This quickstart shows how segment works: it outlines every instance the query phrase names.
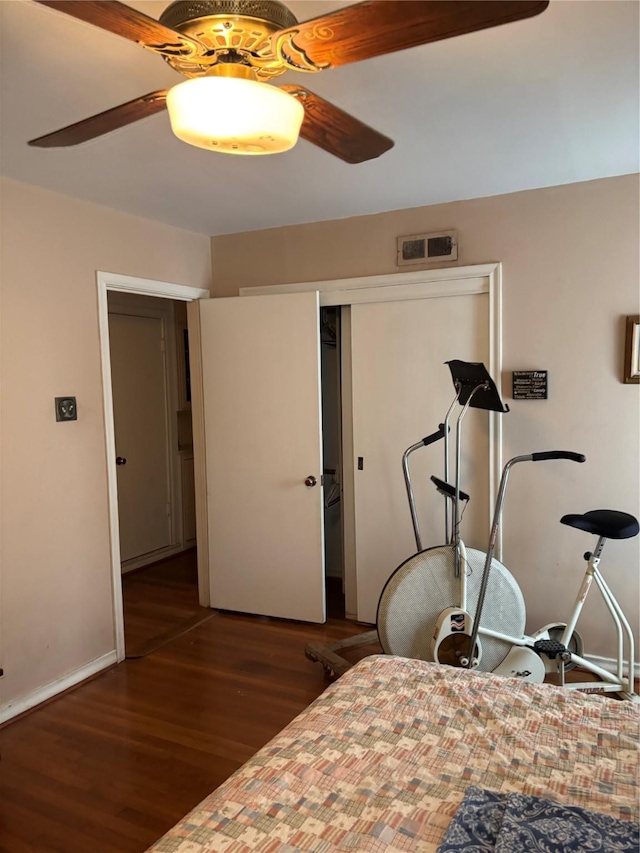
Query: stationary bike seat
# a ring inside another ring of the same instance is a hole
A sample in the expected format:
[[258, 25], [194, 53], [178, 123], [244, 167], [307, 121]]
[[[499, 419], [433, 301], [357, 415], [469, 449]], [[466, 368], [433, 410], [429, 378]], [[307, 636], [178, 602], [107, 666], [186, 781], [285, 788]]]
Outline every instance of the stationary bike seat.
[[563, 516], [560, 521], [561, 523], [602, 537], [614, 539], [623, 539], [635, 537], [639, 532], [640, 528], [637, 519], [632, 515], [618, 511], [601, 509], [587, 512], [583, 514], [571, 514]]

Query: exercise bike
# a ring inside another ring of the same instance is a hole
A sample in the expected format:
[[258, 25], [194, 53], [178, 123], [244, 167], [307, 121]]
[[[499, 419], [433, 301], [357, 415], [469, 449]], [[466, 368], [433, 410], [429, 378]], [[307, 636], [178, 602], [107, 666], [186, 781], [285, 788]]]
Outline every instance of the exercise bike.
[[[547, 672], [557, 669], [561, 685], [574, 690], [598, 688], [598, 691], [619, 693], [623, 698], [640, 703], [634, 688], [634, 641], [632, 629], [619, 603], [604, 579], [599, 567], [606, 540], [634, 538], [640, 530], [637, 518], [627, 513], [606, 509], [566, 515], [560, 519], [560, 523], [598, 536], [595, 549], [584, 554], [587, 565], [572, 611], [559, 637], [550, 636], [550, 625], [531, 635], [513, 636], [486, 628], [482, 622], [482, 613], [492, 568], [491, 563], [501, 517], [509, 474], [514, 465], [524, 462], [563, 459], [584, 462], [584, 456], [560, 451], [515, 456], [504, 467], [498, 495], [473, 626], [464, 649], [453, 663], [469, 668], [477, 666], [477, 636], [492, 636], [511, 644], [511, 649], [501, 664], [492, 670], [495, 674], [539, 682], [543, 681]], [[583, 657], [581, 639], [578, 648], [572, 647], [576, 626], [589, 591], [595, 581], [616, 628], [617, 642], [616, 670], [613, 674]], [[589, 681], [566, 683], [564, 673], [576, 666], [598, 676], [599, 682]], [[441, 644], [447, 642], [444, 635], [438, 638], [435, 656], [438, 660]], [[625, 653], [628, 659], [628, 673], [624, 674]]]
[[[598, 569], [606, 538], [630, 538], [638, 534], [638, 522], [632, 515], [603, 509], [580, 515], [563, 516], [562, 523], [596, 534], [599, 538], [595, 551], [585, 555], [588, 565], [569, 621], [549, 623], [531, 636], [523, 634], [526, 616], [523, 596], [512, 574], [493, 557], [509, 474], [513, 466], [522, 461], [567, 460], [584, 463], [584, 455], [561, 450], [515, 457], [504, 468], [497, 499], [487, 554], [465, 547], [460, 536], [460, 504], [470, 500], [460, 489], [461, 423], [469, 406], [506, 412], [495, 386], [482, 365], [455, 361], [449, 363], [457, 394], [442, 427], [445, 440], [445, 482], [432, 477], [437, 489], [455, 506], [450, 534], [446, 509], [446, 544], [423, 550], [408, 469], [408, 455], [423, 444], [412, 445], [402, 459], [418, 552], [397, 568], [385, 585], [378, 605], [377, 632], [384, 652], [479, 670], [541, 683], [548, 672], [559, 671], [560, 683], [572, 689], [597, 689], [621, 693], [624, 698], [639, 701], [634, 691], [634, 637], [625, 615]], [[575, 627], [590, 587], [594, 579], [616, 626], [618, 643], [615, 675], [583, 658], [583, 642]], [[448, 446], [449, 418], [456, 403], [462, 406], [456, 425], [456, 486], [448, 485]], [[577, 665], [598, 676], [602, 681], [565, 684], [565, 673]], [[629, 664], [628, 676], [623, 673], [626, 641]]]

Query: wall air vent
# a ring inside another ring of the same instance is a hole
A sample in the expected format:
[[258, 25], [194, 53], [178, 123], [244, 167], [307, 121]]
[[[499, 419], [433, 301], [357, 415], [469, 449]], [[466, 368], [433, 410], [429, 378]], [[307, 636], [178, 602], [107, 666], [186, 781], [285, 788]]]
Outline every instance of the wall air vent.
[[434, 263], [449, 261], [454, 261], [458, 259], [458, 243], [456, 230], [450, 230], [426, 234], [410, 235], [397, 238], [397, 265], [401, 266]]

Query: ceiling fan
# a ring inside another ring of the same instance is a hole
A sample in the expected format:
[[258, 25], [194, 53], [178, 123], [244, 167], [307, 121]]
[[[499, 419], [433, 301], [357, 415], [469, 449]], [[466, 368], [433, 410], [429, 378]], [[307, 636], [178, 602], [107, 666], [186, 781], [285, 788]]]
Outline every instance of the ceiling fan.
[[394, 142], [299, 84], [274, 86], [271, 81], [286, 71], [315, 72], [537, 15], [549, 5], [547, 0], [367, 0], [302, 23], [278, 0], [175, 0], [165, 10], [158, 21], [116, 0], [35, 0], [44, 5], [128, 39], [160, 55], [187, 80], [167, 90], [155, 91], [28, 142], [35, 147], [73, 146], [167, 109], [173, 130], [182, 140], [208, 149], [241, 154], [262, 154], [288, 150], [300, 136], [350, 164], [378, 157], [393, 146]]

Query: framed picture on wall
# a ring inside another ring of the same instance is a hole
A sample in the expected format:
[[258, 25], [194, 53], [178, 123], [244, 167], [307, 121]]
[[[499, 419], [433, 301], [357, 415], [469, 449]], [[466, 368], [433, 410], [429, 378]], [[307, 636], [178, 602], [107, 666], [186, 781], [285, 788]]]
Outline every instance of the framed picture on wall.
[[640, 383], [640, 315], [626, 317], [626, 334], [625, 347], [624, 370], [624, 383]]

